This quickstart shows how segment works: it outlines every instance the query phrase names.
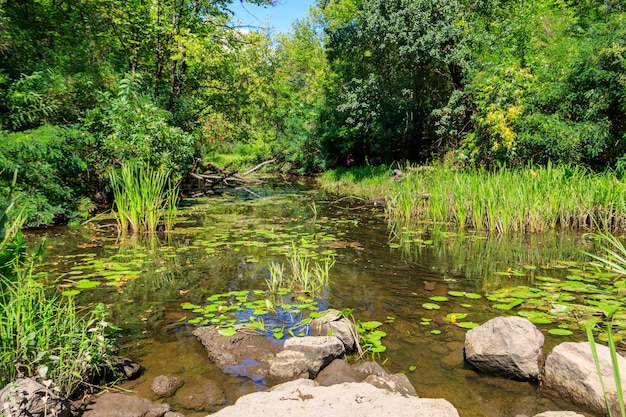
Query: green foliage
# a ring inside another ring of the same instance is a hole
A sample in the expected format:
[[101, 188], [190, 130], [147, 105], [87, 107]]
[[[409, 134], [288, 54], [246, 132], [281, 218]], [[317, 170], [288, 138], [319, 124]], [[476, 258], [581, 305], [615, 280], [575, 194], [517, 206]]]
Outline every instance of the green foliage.
[[[17, 171], [13, 178], [8, 194], [5, 198], [0, 199], [0, 279], [10, 280], [15, 278], [15, 270], [23, 264], [25, 256], [26, 243], [20, 229], [25, 221], [22, 211], [14, 214], [17, 199], [13, 195], [13, 190], [15, 186], [17, 177]], [[0, 291], [4, 290], [4, 285], [0, 283]]]
[[142, 93], [142, 78], [137, 74], [124, 77], [119, 84], [117, 98], [103, 92], [99, 106], [89, 112], [85, 122], [96, 138], [96, 147], [99, 151], [96, 161], [99, 170], [104, 171], [108, 166], [125, 162], [163, 166], [179, 175], [191, 166], [194, 154], [194, 137], [177, 127], [168, 124], [171, 114], [153, 104], [151, 100]]
[[77, 128], [46, 125], [36, 129], [23, 132], [0, 134], [0, 186], [8, 188], [14, 172], [18, 172], [17, 182], [15, 186], [15, 193], [20, 197], [16, 204], [27, 218], [27, 226], [36, 226], [65, 221], [77, 216], [82, 202], [80, 196], [81, 192], [86, 194], [85, 184], [88, 180], [88, 169], [84, 158], [87, 153], [87, 144], [91, 138], [88, 132]]
[[322, 12], [327, 20], [325, 28], [328, 39], [327, 49], [332, 68], [338, 75], [327, 90], [328, 105], [323, 116], [326, 121], [320, 127], [326, 153], [332, 163], [349, 164], [376, 163], [405, 158], [418, 159], [429, 155], [434, 144], [436, 124], [430, 114], [450, 103], [451, 98], [460, 87], [467, 58], [468, 27], [463, 18], [463, 5], [459, 2], [432, 0], [390, 2], [372, 0], [353, 3], [354, 14], [337, 13], [337, 7], [331, 2], [325, 3]]

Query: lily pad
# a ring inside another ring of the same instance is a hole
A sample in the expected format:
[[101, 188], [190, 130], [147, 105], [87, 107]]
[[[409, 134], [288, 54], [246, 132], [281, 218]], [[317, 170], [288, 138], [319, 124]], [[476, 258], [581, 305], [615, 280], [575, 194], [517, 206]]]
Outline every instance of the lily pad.
[[573, 334], [573, 333], [571, 330], [559, 328], [556, 328], [548, 330], [548, 334], [549, 333], [553, 335], [563, 336], [567, 336]]
[[422, 306], [424, 309], [431, 310], [436, 310], [440, 309], [440, 306], [438, 304], [432, 303], [426, 303], [422, 304]]
[[464, 321], [466, 322], [457, 322], [456, 325], [461, 328], [468, 329], [472, 329], [479, 326], [479, 323], [468, 321]]

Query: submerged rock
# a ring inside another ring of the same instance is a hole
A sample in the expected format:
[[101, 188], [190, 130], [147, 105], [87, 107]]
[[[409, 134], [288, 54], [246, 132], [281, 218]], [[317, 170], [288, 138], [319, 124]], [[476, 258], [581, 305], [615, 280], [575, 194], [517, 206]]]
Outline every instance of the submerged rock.
[[520, 317], [498, 317], [488, 321], [482, 325], [468, 331], [465, 340], [465, 360], [481, 372], [498, 375], [517, 380], [537, 380], [540, 373], [539, 365], [542, 359], [542, 352], [544, 336], [530, 321]]
[[160, 397], [169, 397], [175, 394], [178, 389], [185, 383], [181, 378], [176, 377], [172, 377], [161, 375], [156, 377], [153, 381], [151, 385], [151, 389], [153, 393]]
[[[543, 379], [545, 388], [555, 393], [565, 399], [593, 412], [603, 415], [607, 413], [604, 396], [589, 343], [585, 342], [564, 342], [555, 347], [546, 359]], [[614, 416], [618, 414], [617, 393], [609, 348], [603, 345], [596, 345], [599, 360], [605, 386]], [[622, 387], [626, 388], [626, 359], [618, 356], [618, 361]], [[626, 398], [626, 389], [623, 394]]]
[[401, 417], [459, 417], [458, 411], [447, 401], [442, 399], [422, 399], [415, 397], [407, 397], [378, 388], [366, 383], [344, 383], [327, 387], [317, 385], [314, 381], [306, 380], [298, 380], [276, 386], [267, 392], [258, 392], [241, 397], [234, 405], [224, 408], [210, 417], [273, 416], [325, 417], [349, 416], [370, 417], [382, 417], [386, 416]]
[[225, 404], [227, 400], [225, 392], [221, 389], [217, 383], [211, 380], [207, 380], [199, 384], [188, 384], [179, 389], [171, 404], [190, 410], [208, 412], [213, 412]]
[[59, 417], [70, 417], [70, 406], [68, 402], [60, 398], [50, 389], [30, 378], [20, 378], [4, 387], [0, 392], [0, 414], [9, 417], [19, 417], [23, 416], [36, 417], [46, 417], [52, 415]]

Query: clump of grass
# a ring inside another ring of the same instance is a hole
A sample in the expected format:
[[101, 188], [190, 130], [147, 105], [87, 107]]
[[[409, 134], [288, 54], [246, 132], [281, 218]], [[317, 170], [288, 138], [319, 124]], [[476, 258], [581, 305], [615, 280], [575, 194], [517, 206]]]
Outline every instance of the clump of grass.
[[119, 171], [110, 171], [109, 176], [114, 193], [114, 210], [120, 230], [124, 233], [131, 231], [135, 233], [142, 231], [149, 232], [156, 232], [159, 226], [163, 221], [163, 228], [167, 231], [172, 229], [179, 193], [178, 185], [172, 182], [169, 171], [132, 164], [124, 164]]
[[1, 278], [3, 291], [0, 295], [0, 385], [4, 385], [19, 377], [25, 376], [43, 381], [52, 381], [63, 395], [69, 396], [78, 388], [84, 379], [94, 375], [99, 365], [106, 363], [110, 346], [105, 336], [105, 329], [108, 325], [104, 320], [106, 315], [104, 305], [99, 305], [90, 313], [83, 315], [77, 309], [71, 297], [60, 299], [55, 296], [50, 296], [41, 282], [35, 281], [31, 276], [32, 264], [16, 268], [15, 280]]
[[292, 250], [288, 258], [288, 272], [283, 264], [273, 261], [269, 263], [270, 278], [265, 280], [269, 291], [274, 294], [283, 289], [301, 291], [313, 295], [318, 294], [324, 290], [330, 283], [330, 271], [335, 263], [334, 257], [329, 255], [323, 258], [321, 262], [312, 263], [311, 260], [312, 255], [306, 250], [300, 249], [293, 245]]
[[405, 174], [402, 180], [398, 182], [388, 201], [387, 212], [392, 222], [423, 221], [455, 225], [461, 229], [472, 229], [504, 234], [515, 233], [539, 233], [555, 229], [583, 230], [595, 227], [594, 218], [612, 230], [626, 229], [626, 207], [623, 196], [626, 191], [626, 184], [610, 173], [595, 174], [579, 167], [553, 166], [549, 164], [545, 167], [516, 169], [503, 167], [492, 170], [479, 169], [467, 171], [443, 165], [437, 165], [428, 170], [410, 166], [402, 170]]
[[275, 294], [282, 288], [283, 288], [285, 283], [284, 280], [285, 269], [283, 264], [275, 261], [270, 261], [268, 265], [270, 277], [265, 280], [267, 286], [270, 293]]

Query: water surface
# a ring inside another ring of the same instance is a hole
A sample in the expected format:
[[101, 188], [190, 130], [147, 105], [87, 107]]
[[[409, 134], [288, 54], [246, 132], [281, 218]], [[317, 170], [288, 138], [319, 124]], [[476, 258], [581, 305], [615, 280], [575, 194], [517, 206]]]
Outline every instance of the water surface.
[[[179, 375], [190, 387], [210, 378], [224, 390], [229, 405], [241, 395], [265, 388], [263, 384], [225, 373], [208, 361], [201, 345], [191, 334], [194, 326], [187, 322], [193, 315], [181, 308], [181, 303], [203, 304], [210, 295], [234, 290], [265, 289], [269, 261], [286, 262], [285, 253], [294, 246], [309, 248], [313, 254], [336, 257], [329, 287], [318, 300], [318, 308], [353, 308], [356, 320], [382, 322], [387, 351], [374, 357], [390, 372], [405, 372], [421, 397], [445, 398], [454, 404], [462, 417], [501, 417], [519, 414], [533, 415], [542, 411], [572, 408], [544, 396], [539, 386], [481, 375], [464, 365], [462, 351], [465, 331], [444, 318], [449, 313], [467, 313], [467, 320], [480, 323], [499, 315], [516, 313], [496, 311], [483, 295], [500, 287], [529, 284], [539, 275], [557, 276], [566, 272], [553, 268], [559, 260], [581, 260], [582, 239], [578, 235], [562, 234], [515, 237], [490, 236], [469, 233], [459, 234], [443, 225], [426, 224], [390, 230], [381, 208], [356, 199], [341, 199], [323, 193], [306, 183], [289, 182], [231, 190], [220, 196], [187, 201], [173, 235], [148, 238], [119, 238], [112, 222], [101, 219], [81, 228], [53, 228], [30, 236], [32, 242], [43, 234], [46, 238], [45, 264], [39, 270], [66, 291], [79, 287], [78, 304], [107, 303], [111, 321], [122, 328], [121, 353], [142, 363], [144, 375], [130, 387], [150, 399], [151, 380], [158, 375]], [[448, 297], [439, 310], [426, 310], [421, 306], [433, 296], [447, 296], [449, 290], [481, 294], [482, 298]], [[556, 338], [547, 334], [545, 352], [560, 341], [584, 339], [576, 332], [570, 339]], [[173, 409], [194, 417], [208, 412], [190, 410], [174, 401]], [[544, 333], [550, 326], [539, 326]]]

